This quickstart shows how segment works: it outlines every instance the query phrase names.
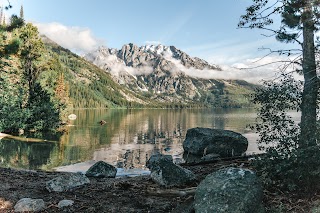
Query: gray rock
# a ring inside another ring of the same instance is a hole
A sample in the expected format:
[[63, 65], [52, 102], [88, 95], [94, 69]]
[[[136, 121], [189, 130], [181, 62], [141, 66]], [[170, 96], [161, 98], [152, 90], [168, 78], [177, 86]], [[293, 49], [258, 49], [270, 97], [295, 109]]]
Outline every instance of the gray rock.
[[183, 143], [184, 152], [196, 155], [203, 156], [207, 155], [212, 153], [220, 155], [222, 157], [227, 157], [240, 156], [247, 150], [248, 144], [248, 140], [243, 136], [239, 133], [234, 132], [229, 130], [225, 130], [205, 128], [201, 128], [197, 127], [197, 128], [188, 129], [186, 136], [186, 138]]
[[161, 154], [157, 153], [159, 154], [155, 154], [150, 157], [146, 164], [147, 168], [150, 168], [148, 169], [152, 170], [155, 169], [153, 168], [158, 166], [158, 162], [160, 161], [164, 161], [173, 162], [173, 159], [171, 155], [165, 155]]
[[117, 170], [115, 167], [103, 161], [99, 161], [89, 168], [86, 173], [86, 176], [91, 177], [104, 177], [113, 178], [116, 176]]
[[211, 212], [220, 213], [224, 212], [241, 213], [251, 213], [253, 212], [258, 213], [263, 212], [262, 203], [263, 192], [261, 184], [258, 178], [254, 173], [254, 172], [248, 169], [236, 168], [226, 168], [217, 171], [207, 176], [199, 185], [196, 191], [194, 204], [195, 212]]
[[71, 173], [65, 176], [60, 176], [51, 180], [46, 182], [46, 188], [49, 192], [56, 191], [54, 192], [59, 192], [68, 191], [76, 187], [86, 184], [90, 183], [90, 181], [85, 175], [78, 173]]
[[147, 163], [147, 167], [151, 170], [151, 177], [154, 181], [160, 185], [167, 187], [172, 186], [179, 186], [187, 183], [190, 182], [195, 179], [195, 175], [190, 171], [181, 167], [182, 166], [175, 165], [172, 161], [172, 157], [170, 156], [158, 154], [155, 156], [151, 156], [151, 157]]
[[316, 199], [318, 200], [313, 201], [311, 205], [312, 206], [311, 211], [311, 213], [320, 213], [320, 200]]
[[66, 207], [71, 206], [74, 204], [74, 201], [70, 200], [61, 200], [58, 204], [58, 208], [62, 208]]
[[23, 198], [19, 200], [14, 207], [15, 212], [37, 212], [41, 211], [45, 209], [45, 204], [43, 200], [41, 199], [40, 199]]

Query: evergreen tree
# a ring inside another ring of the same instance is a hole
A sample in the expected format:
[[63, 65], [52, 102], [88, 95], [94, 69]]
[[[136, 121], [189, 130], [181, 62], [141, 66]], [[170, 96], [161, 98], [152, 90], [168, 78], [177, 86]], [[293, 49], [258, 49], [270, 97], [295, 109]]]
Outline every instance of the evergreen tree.
[[29, 98], [34, 97], [34, 86], [39, 75], [40, 71], [40, 70], [36, 65], [37, 60], [41, 57], [41, 55], [44, 51], [44, 46], [39, 35], [37, 27], [34, 26], [28, 22], [21, 30], [20, 36], [19, 36], [22, 42], [20, 57], [21, 55], [24, 76], [28, 83], [29, 89]]
[[0, 25], [2, 25], [4, 17], [3, 8], [4, 7], [1, 7], [0, 12]]
[[2, 22], [1, 22], [4, 27], [6, 26], [6, 18], [4, 13], [3, 16]]
[[24, 14], [23, 5], [21, 5], [20, 12], [20, 18], [24, 20]]
[[9, 31], [13, 31], [14, 29], [22, 27], [25, 24], [23, 19], [20, 18], [16, 15], [12, 15], [10, 18], [10, 23], [7, 27], [8, 32]]

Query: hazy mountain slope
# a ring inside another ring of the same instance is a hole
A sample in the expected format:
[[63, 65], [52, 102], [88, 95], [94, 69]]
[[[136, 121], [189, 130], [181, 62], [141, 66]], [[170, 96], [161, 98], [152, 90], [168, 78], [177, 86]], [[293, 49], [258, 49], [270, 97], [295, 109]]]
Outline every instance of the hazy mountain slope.
[[154, 104], [142, 97], [140, 97], [127, 89], [114, 82], [110, 74], [104, 71], [68, 50], [61, 47], [51, 40], [44, 36], [41, 37], [50, 53], [55, 53], [59, 56], [59, 60], [61, 64], [66, 82], [68, 83], [70, 100], [74, 108], [88, 108], [111, 107], [123, 107], [132, 106], [130, 107]]

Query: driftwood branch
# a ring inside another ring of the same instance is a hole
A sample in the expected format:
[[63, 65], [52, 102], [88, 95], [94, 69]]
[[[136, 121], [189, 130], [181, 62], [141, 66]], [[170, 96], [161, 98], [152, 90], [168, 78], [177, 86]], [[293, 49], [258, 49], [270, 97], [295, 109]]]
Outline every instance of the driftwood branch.
[[16, 136], [11, 135], [3, 133], [0, 133], [0, 139], [4, 138], [8, 138], [20, 141], [27, 142], [47, 142], [56, 143], [57, 141], [46, 140], [44, 139], [32, 138], [28, 138]]
[[155, 195], [160, 196], [158, 195], [167, 196], [179, 196], [181, 197], [191, 195], [193, 196], [195, 193], [197, 187], [191, 187], [193, 188], [179, 189], [170, 189], [164, 190], [166, 189], [149, 190], [147, 192], [148, 194]]

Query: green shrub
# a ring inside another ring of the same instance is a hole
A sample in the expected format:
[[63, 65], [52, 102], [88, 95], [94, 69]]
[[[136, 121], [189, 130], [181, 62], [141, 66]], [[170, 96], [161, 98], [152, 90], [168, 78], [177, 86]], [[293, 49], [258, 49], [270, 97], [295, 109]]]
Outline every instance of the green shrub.
[[298, 110], [301, 103], [302, 82], [295, 80], [292, 76], [286, 75], [282, 75], [279, 81], [275, 82], [264, 82], [264, 87], [258, 88], [253, 96], [254, 103], [259, 104], [257, 123], [252, 127], [259, 135], [258, 145], [260, 150], [265, 151], [266, 154], [255, 159], [254, 164], [258, 174], [267, 188], [279, 189], [287, 191], [299, 191], [310, 192], [319, 188], [318, 181], [320, 177], [320, 146], [313, 146], [305, 148], [299, 148], [298, 141], [299, 143], [300, 128], [298, 123], [294, 122], [288, 112], [291, 110]]

